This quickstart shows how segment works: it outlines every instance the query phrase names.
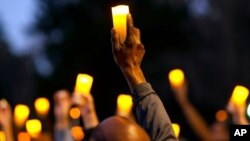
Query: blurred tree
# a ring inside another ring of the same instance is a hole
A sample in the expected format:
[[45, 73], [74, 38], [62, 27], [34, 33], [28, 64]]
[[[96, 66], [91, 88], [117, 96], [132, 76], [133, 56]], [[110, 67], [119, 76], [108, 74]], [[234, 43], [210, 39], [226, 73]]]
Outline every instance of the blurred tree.
[[4, 98], [8, 100], [11, 104], [13, 106], [16, 104], [21, 103], [30, 105], [30, 106], [32, 110], [33, 101], [35, 97], [33, 91], [34, 87], [33, 86], [33, 66], [31, 60], [29, 56], [17, 57], [13, 56], [9, 51], [8, 49], [9, 45], [5, 37], [4, 30], [1, 20], [0, 21], [0, 94], [1, 92], [0, 98]]

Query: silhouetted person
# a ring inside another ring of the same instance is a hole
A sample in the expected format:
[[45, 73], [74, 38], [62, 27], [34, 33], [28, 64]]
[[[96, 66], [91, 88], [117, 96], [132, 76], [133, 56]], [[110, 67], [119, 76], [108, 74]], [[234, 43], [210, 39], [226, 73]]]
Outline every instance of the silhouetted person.
[[69, 116], [69, 110], [71, 106], [71, 98], [70, 93], [66, 90], [59, 90], [55, 92], [53, 96], [54, 104], [54, 114], [55, 118], [54, 131], [54, 141], [73, 141], [70, 131], [71, 126]]
[[3, 133], [4, 131], [6, 141], [14, 141], [14, 135], [12, 125], [13, 116], [10, 104], [4, 99], [1, 99], [0, 102], [0, 126], [2, 127]]
[[218, 121], [214, 122], [210, 127], [206, 121], [200, 114], [190, 101], [189, 102], [188, 95], [188, 86], [186, 81], [183, 86], [172, 86], [172, 89], [174, 93], [175, 97], [183, 112], [188, 123], [193, 131], [197, 136], [200, 140], [209, 141], [228, 141], [229, 139], [228, 129], [226, 124], [227, 123]]

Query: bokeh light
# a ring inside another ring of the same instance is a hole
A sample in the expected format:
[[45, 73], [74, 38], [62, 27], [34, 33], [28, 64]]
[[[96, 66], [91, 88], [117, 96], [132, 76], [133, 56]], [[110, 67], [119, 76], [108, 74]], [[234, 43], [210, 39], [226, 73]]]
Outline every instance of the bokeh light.
[[84, 134], [83, 130], [81, 126], [73, 126], [71, 129], [71, 134], [73, 138], [77, 141], [80, 141], [84, 138]]
[[80, 109], [76, 107], [73, 107], [71, 108], [69, 113], [71, 118], [74, 119], [78, 119], [80, 116]]
[[37, 138], [39, 135], [42, 129], [42, 127], [41, 122], [37, 119], [31, 119], [27, 121], [26, 124], [26, 129], [30, 136], [34, 138]]
[[19, 132], [18, 135], [17, 139], [19, 140], [17, 141], [31, 141], [31, 139], [30, 135], [26, 132]]
[[231, 99], [235, 104], [240, 105], [244, 104], [244, 103], [246, 100], [249, 94], [249, 90], [245, 87], [240, 85], [236, 85], [233, 91], [233, 93]]
[[220, 110], [218, 111], [217, 111], [215, 116], [217, 121], [222, 122], [227, 120], [228, 116], [226, 111], [224, 110]]
[[14, 120], [15, 124], [19, 127], [23, 126], [25, 122], [28, 118], [30, 113], [29, 107], [23, 104], [17, 104], [14, 109]]
[[75, 88], [75, 91], [78, 92], [82, 94], [90, 94], [90, 92], [92, 85], [93, 81], [93, 77], [87, 74], [78, 74], [77, 76]]
[[125, 94], [120, 94], [117, 99], [117, 114], [124, 116], [129, 116], [131, 112], [133, 104], [132, 99], [133, 98], [129, 95]]
[[171, 85], [175, 87], [177, 87], [183, 85], [184, 81], [185, 77], [184, 79], [185, 75], [184, 77], [184, 72], [180, 69], [173, 69], [175, 70], [171, 70], [169, 73], [169, 80]]
[[48, 99], [43, 97], [39, 98], [37, 98], [34, 103], [35, 109], [38, 115], [45, 116], [48, 114], [50, 107], [50, 103]]

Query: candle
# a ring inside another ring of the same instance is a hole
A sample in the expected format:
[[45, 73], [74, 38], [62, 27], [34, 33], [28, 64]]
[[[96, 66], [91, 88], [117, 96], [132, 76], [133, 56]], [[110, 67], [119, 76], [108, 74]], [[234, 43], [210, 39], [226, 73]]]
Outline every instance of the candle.
[[71, 129], [71, 134], [73, 138], [77, 141], [80, 141], [84, 138], [84, 134], [83, 130], [81, 126], [73, 126]]
[[5, 133], [2, 131], [0, 131], [0, 141], [6, 141]]
[[26, 132], [19, 132], [18, 135], [17, 140], [20, 141], [31, 141], [31, 139], [30, 135]]
[[37, 119], [31, 119], [27, 121], [26, 124], [26, 129], [30, 136], [34, 138], [40, 137], [39, 136], [41, 132], [42, 128], [41, 122]]
[[85, 95], [88, 94], [90, 94], [90, 92], [92, 85], [93, 81], [93, 77], [87, 74], [78, 74], [75, 86], [75, 91]]
[[119, 6], [112, 7], [112, 13], [113, 21], [113, 25], [115, 29], [118, 33], [121, 44], [122, 42], [123, 44], [126, 38], [127, 30], [127, 15], [129, 12], [129, 7], [126, 5], [117, 5]]
[[240, 105], [244, 104], [249, 94], [249, 90], [245, 87], [240, 85], [239, 85], [235, 86], [235, 87], [233, 91], [233, 93], [230, 99], [230, 101], [234, 102], [236, 105]]
[[173, 69], [175, 70], [171, 70], [169, 74], [169, 78], [170, 84], [174, 87], [178, 87], [183, 86], [184, 82], [184, 78], [185, 80], [184, 75], [184, 74], [182, 70], [180, 69]]
[[27, 119], [29, 115], [30, 111], [28, 106], [21, 104], [19, 104], [15, 106], [14, 113], [14, 120], [15, 124], [19, 127], [22, 127]]
[[37, 98], [34, 103], [35, 109], [38, 115], [43, 116], [41, 117], [45, 117], [48, 113], [50, 108], [50, 104], [48, 99], [43, 97], [39, 98]]
[[179, 138], [180, 130], [180, 125], [176, 123], [172, 123], [172, 126], [175, 134], [177, 138]]
[[117, 99], [117, 114], [119, 115], [128, 117], [130, 115], [132, 108], [133, 103], [132, 101], [132, 97], [130, 95], [124, 94], [120, 94]]

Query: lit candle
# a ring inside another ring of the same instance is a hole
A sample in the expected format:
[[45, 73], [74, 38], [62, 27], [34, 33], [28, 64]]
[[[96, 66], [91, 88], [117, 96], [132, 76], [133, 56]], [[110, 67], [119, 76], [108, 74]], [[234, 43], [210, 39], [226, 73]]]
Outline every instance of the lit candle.
[[28, 106], [21, 104], [19, 104], [15, 106], [14, 113], [14, 120], [15, 124], [19, 127], [22, 127], [27, 119], [28, 119], [30, 111]]
[[75, 86], [75, 91], [85, 95], [88, 94], [90, 94], [90, 92], [92, 85], [93, 81], [93, 77], [87, 74], [78, 74]]
[[173, 69], [175, 70], [171, 70], [169, 74], [169, 78], [170, 84], [174, 87], [178, 87], [183, 86], [185, 77], [184, 78], [184, 74], [182, 70], [180, 69]]
[[26, 129], [30, 136], [34, 138], [40, 137], [38, 136], [40, 135], [42, 128], [42, 126], [40, 121], [36, 119], [31, 119], [27, 121], [26, 124]]
[[31, 139], [30, 135], [26, 132], [19, 132], [17, 138], [18, 141], [31, 141]]
[[121, 44], [122, 42], [123, 44], [126, 38], [127, 30], [127, 18], [126, 20], [127, 15], [129, 12], [129, 7], [126, 5], [117, 5], [119, 6], [112, 7], [112, 13], [113, 21], [113, 25], [115, 29], [118, 33]]
[[43, 116], [41, 117], [45, 117], [48, 113], [50, 108], [50, 104], [48, 99], [43, 97], [39, 98], [37, 98], [34, 103], [35, 109], [38, 115]]
[[84, 138], [84, 134], [83, 130], [81, 126], [73, 126], [71, 129], [71, 134], [73, 138], [77, 141], [80, 141]]
[[240, 85], [236, 85], [238, 86], [234, 86], [236, 87], [234, 88], [232, 96], [231, 95], [230, 101], [234, 102], [235, 104], [240, 105], [244, 104], [249, 94], [249, 90], [245, 87]]
[[131, 112], [133, 103], [132, 101], [132, 97], [129, 95], [124, 94], [120, 94], [117, 99], [117, 114], [123, 116], [129, 117], [129, 116]]
[[180, 125], [176, 123], [172, 123], [172, 126], [175, 134], [177, 138], [179, 138], [180, 130]]
[[5, 133], [2, 131], [0, 131], [0, 141], [6, 141]]

